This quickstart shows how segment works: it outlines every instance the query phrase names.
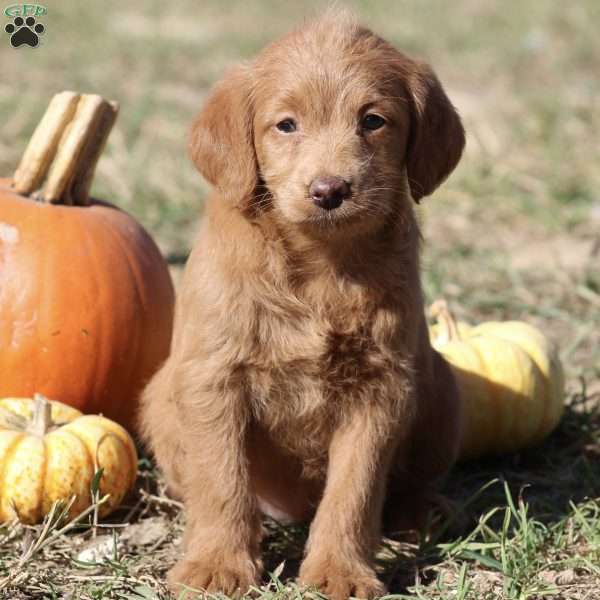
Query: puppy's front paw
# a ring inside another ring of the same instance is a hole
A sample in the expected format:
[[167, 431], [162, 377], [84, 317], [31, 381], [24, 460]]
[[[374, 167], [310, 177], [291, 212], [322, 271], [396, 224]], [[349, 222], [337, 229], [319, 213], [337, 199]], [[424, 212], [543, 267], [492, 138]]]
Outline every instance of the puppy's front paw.
[[229, 555], [224, 558], [195, 560], [182, 559], [168, 572], [168, 579], [169, 585], [174, 593], [180, 593], [185, 586], [200, 591], [221, 592], [227, 595], [242, 595], [246, 593], [251, 585], [259, 585], [260, 575], [260, 568], [249, 555]]
[[314, 587], [326, 595], [332, 600], [347, 600], [350, 596], [370, 600], [385, 595], [387, 589], [377, 578], [376, 574], [369, 566], [362, 564], [347, 564], [333, 558], [315, 561], [308, 557], [301, 567], [299, 577], [300, 582], [307, 586]]

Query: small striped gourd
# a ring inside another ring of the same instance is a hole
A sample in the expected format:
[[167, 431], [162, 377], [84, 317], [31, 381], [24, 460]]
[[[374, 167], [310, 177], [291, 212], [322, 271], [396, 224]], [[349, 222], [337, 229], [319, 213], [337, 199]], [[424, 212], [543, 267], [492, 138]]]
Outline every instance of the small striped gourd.
[[99, 496], [110, 495], [99, 507], [99, 514], [103, 516], [115, 509], [134, 484], [137, 470], [137, 453], [132, 439], [123, 427], [108, 419], [98, 415], [84, 415], [78, 410], [59, 402], [47, 400], [39, 394], [34, 400], [27, 398], [0, 398], [0, 523], [16, 518], [26, 523], [38, 523], [49, 512], [54, 502], [61, 500], [68, 502], [74, 497], [69, 513], [70, 518], [77, 515], [92, 504], [91, 486], [97, 471], [101, 468], [102, 472], [99, 482]]
[[487, 322], [473, 327], [463, 322], [456, 322], [443, 301], [437, 301], [431, 308], [438, 321], [430, 329], [432, 344], [450, 364], [456, 377], [464, 406], [463, 434], [460, 452], [461, 460], [515, 451], [537, 444], [557, 426], [564, 409], [564, 375], [557, 349], [536, 327], [521, 321]]

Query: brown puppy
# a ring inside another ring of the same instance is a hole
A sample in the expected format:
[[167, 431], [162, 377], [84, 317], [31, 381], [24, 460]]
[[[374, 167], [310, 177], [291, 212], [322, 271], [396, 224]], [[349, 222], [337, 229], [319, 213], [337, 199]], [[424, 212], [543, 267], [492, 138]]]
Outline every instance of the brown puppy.
[[183, 496], [188, 518], [184, 556], [169, 574], [171, 582], [233, 593], [260, 580], [259, 542], [261, 510], [281, 519], [313, 519], [300, 579], [336, 599], [377, 596], [385, 591], [373, 571], [372, 556], [379, 538], [384, 502], [392, 526], [421, 513], [434, 481], [444, 474], [456, 457], [461, 407], [449, 368], [429, 345], [419, 275], [419, 233], [411, 202], [431, 193], [459, 162], [465, 135], [459, 119], [430, 67], [407, 57], [377, 36], [340, 15], [331, 14], [267, 47], [252, 64], [235, 69], [213, 90], [193, 127], [190, 155], [201, 172], [215, 187], [179, 292], [171, 356], [144, 391], [141, 419], [143, 431], [174, 493]]

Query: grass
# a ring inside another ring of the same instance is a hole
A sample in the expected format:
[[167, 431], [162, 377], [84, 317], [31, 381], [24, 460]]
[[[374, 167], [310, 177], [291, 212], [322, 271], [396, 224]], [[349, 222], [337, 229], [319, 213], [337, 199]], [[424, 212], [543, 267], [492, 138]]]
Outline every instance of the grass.
[[[407, 51], [430, 60], [463, 117], [468, 134], [467, 151], [457, 171], [420, 210], [424, 233], [424, 283], [428, 300], [445, 295], [460, 317], [471, 321], [513, 318], [531, 321], [559, 343], [567, 374], [567, 413], [557, 430], [539, 449], [457, 466], [442, 490], [451, 504], [453, 519], [441, 520], [422, 540], [384, 540], [377, 566], [394, 597], [464, 600], [600, 598], [600, 390], [600, 148], [600, 113], [596, 107], [600, 91], [599, 3], [593, 0], [557, 4], [541, 0], [508, 0], [503, 3], [380, 0], [376, 2], [348, 2], [367, 23]], [[0, 43], [3, 74], [0, 80], [0, 173], [10, 176], [51, 94], [66, 88], [98, 93], [121, 102], [121, 114], [98, 169], [94, 193], [125, 207], [149, 229], [170, 261], [176, 280], [192, 243], [206, 187], [185, 158], [185, 133], [208, 88], [230, 64], [253, 54], [264, 44], [320, 9], [323, 2], [281, 3], [270, 0], [195, 3], [191, 0], [171, 4], [150, 0], [141, 5], [107, 2], [85, 3], [65, 0], [50, 7], [41, 48], [12, 50], [4, 33]], [[142, 458], [135, 492], [118, 512], [96, 527], [89, 514], [79, 523], [51, 522], [46, 529], [14, 523], [0, 527], [0, 598], [168, 599], [163, 576], [176, 558], [184, 522], [179, 504], [167, 498], [152, 463]], [[263, 548], [269, 576], [258, 594], [262, 599], [318, 597], [293, 584], [307, 530], [266, 522]]]

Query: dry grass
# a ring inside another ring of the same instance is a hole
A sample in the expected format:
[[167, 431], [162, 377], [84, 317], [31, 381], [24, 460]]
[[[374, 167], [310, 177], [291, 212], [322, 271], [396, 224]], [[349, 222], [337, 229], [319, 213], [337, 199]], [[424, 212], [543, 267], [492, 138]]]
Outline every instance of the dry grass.
[[[521, 318], [540, 326], [560, 344], [567, 371], [569, 410], [560, 428], [541, 449], [456, 468], [445, 488], [457, 516], [417, 544], [389, 541], [380, 556], [382, 576], [397, 596], [448, 599], [600, 598], [600, 420], [595, 408], [600, 397], [600, 131], [600, 46], [598, 39], [600, 5], [596, 0], [562, 3], [539, 0], [512, 0], [502, 3], [382, 0], [349, 2], [368, 23], [404, 49], [432, 61], [463, 116], [468, 133], [467, 153], [451, 180], [422, 208], [425, 238], [425, 286], [428, 297], [447, 296], [461, 317], [471, 320]], [[148, 227], [178, 271], [190, 247], [206, 187], [184, 158], [186, 129], [209, 87], [229, 64], [251, 55], [265, 43], [314, 12], [322, 2], [282, 3], [269, 0], [223, 3], [186, 1], [168, 4], [152, 0], [140, 5], [111, 2], [84, 3], [65, 0], [48, 12], [43, 46], [35, 50], [0, 46], [3, 73], [0, 83], [0, 173], [10, 174], [49, 97], [61, 88], [97, 92], [121, 102], [121, 116], [97, 171], [96, 193], [125, 207]], [[99, 529], [86, 526], [58, 536], [22, 565], [19, 559], [42, 530], [15, 524], [0, 529], [0, 580], [11, 573], [11, 583], [0, 589], [0, 598], [168, 598], [162, 577], [176, 556], [182, 525], [179, 507], [166, 499], [149, 461], [141, 461], [137, 491], [122, 510]], [[266, 584], [261, 597], [301, 597], [291, 578], [301, 553], [304, 530], [284, 529], [268, 522], [264, 548], [271, 572], [285, 560], [285, 568]]]

